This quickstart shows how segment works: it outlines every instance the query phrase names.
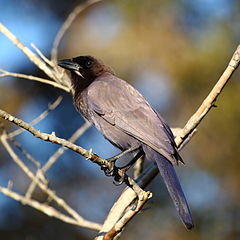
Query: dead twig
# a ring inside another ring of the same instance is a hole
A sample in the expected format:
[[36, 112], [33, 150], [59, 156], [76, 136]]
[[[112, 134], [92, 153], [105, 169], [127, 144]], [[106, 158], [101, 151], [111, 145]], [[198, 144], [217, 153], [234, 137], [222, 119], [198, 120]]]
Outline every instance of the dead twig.
[[40, 69], [48, 75], [48, 76], [56, 81], [58, 81], [57, 80], [52, 69], [51, 69], [35, 54], [28, 48], [13, 34], [2, 24], [0, 22], [0, 32], [1, 32], [15, 45], [28, 57], [30, 61], [31, 61]]
[[89, 7], [96, 3], [103, 1], [101, 0], [89, 0], [82, 4], [81, 4], [78, 6], [72, 11], [71, 12], [61, 27], [57, 34], [53, 43], [53, 45], [51, 53], [51, 60], [54, 62], [56, 62], [58, 57], [58, 48], [61, 41], [64, 35], [78, 15]]
[[[44, 119], [45, 118], [46, 118], [49, 113], [58, 107], [62, 100], [62, 96], [59, 96], [54, 102], [48, 105], [48, 109], [43, 112], [29, 123], [30, 125], [34, 125], [38, 123]], [[8, 137], [11, 138], [15, 137], [23, 132], [24, 130], [25, 129], [22, 128], [18, 129], [10, 133], [8, 133]]]
[[61, 207], [78, 222], [78, 224], [82, 226], [83, 227], [91, 229], [98, 229], [100, 225], [89, 221], [84, 219], [61, 198], [56, 195], [55, 192], [50, 189], [38, 178], [36, 178], [33, 174], [17, 155], [14, 151], [9, 144], [7, 140], [7, 134], [3, 132], [0, 139], [3, 145], [9, 154], [15, 162], [30, 179], [35, 182], [40, 189], [44, 192]]
[[[37, 171], [36, 177], [40, 178], [39, 177], [47, 172], [58, 159], [64, 153], [66, 149], [65, 147], [60, 147], [48, 160], [42, 167], [42, 168]], [[74, 133], [68, 140], [69, 142], [73, 143], [88, 129], [91, 125], [91, 123], [87, 121], [76, 131]], [[33, 181], [32, 181], [26, 192], [25, 196], [29, 198], [32, 194], [35, 189], [36, 185], [37, 184]]]
[[[68, 216], [60, 212], [54, 208], [46, 204], [41, 203], [35, 200], [27, 198], [15, 192], [14, 192], [8, 188], [5, 188], [0, 186], [0, 192], [9, 197], [17, 201], [22, 203], [23, 205], [27, 205], [51, 217], [53, 217], [59, 219], [64, 222], [78, 226], [82, 227], [82, 224], [75, 220], [75, 219]], [[95, 230], [99, 230], [101, 226], [100, 224], [92, 222], [91, 224], [91, 228], [90, 225], [88, 228]]]
[[31, 75], [27, 75], [19, 73], [14, 73], [10, 72], [0, 69], [0, 78], [5, 77], [10, 77], [8, 76], [19, 78], [31, 80], [36, 81], [53, 86], [54, 87], [61, 89], [67, 92], [69, 92], [71, 91], [69, 87], [64, 86], [58, 83], [51, 80], [49, 80], [42, 78], [36, 77]]

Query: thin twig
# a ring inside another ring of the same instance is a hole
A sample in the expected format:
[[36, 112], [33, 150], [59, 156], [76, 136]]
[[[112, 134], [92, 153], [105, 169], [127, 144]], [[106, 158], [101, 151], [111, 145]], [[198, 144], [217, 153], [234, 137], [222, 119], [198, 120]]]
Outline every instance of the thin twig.
[[57, 80], [54, 74], [54, 71], [47, 66], [41, 59], [28, 48], [13, 34], [2, 24], [0, 22], [0, 32], [1, 32], [15, 45], [28, 57], [30, 61], [31, 61], [40, 69], [48, 75], [48, 76], [56, 81], [58, 81]]
[[[35, 190], [37, 185], [35, 181], [31, 181], [31, 182], [25, 193], [25, 197], [29, 199], [31, 198], [33, 193]], [[42, 180], [42, 182], [47, 186], [48, 186], [48, 182], [44, 175], [44, 173], [43, 173], [41, 168], [38, 168], [35, 174], [35, 177], [40, 180]], [[42, 178], [43, 179], [45, 180], [43, 182]]]
[[221, 76], [216, 84], [208, 95], [204, 100], [198, 109], [191, 117], [188, 121], [187, 123], [176, 138], [175, 141], [178, 147], [183, 142], [185, 138], [187, 138], [190, 133], [199, 125], [202, 120], [213, 106], [221, 92], [238, 66], [240, 61], [240, 45], [239, 45], [233, 55], [227, 67]]
[[[48, 170], [65, 151], [67, 149], [64, 147], [60, 147], [49, 159], [43, 166], [42, 169], [44, 173]], [[80, 128], [76, 130], [72, 136], [67, 140], [72, 143], [73, 143], [92, 125], [90, 122], [86, 121]]]
[[24, 156], [29, 160], [38, 168], [40, 167], [40, 162], [39, 162], [29, 153], [23, 148], [21, 144], [12, 138], [11, 139], [8, 135], [8, 139], [12, 142], [15, 147], [19, 149]]
[[[43, 166], [40, 170], [42, 170], [39, 172], [38, 170], [36, 175], [37, 179], [39, 176], [39, 174], [45, 174], [48, 170], [57, 160], [65, 151], [67, 149], [64, 147], [60, 147], [48, 160]], [[88, 129], [91, 125], [91, 123], [87, 121], [76, 131], [74, 133], [68, 140], [68, 141], [73, 143]], [[33, 181], [32, 181], [26, 192], [25, 196], [29, 198], [32, 194], [35, 189], [36, 185], [37, 184]]]
[[85, 227], [91, 229], [98, 229], [100, 225], [86, 220], [82, 217], [73, 209], [61, 198], [56, 195], [55, 192], [50, 189], [43, 183], [37, 178], [36, 178], [26, 165], [24, 164], [11, 147], [7, 141], [7, 135], [3, 133], [0, 139], [1, 139], [3, 145], [9, 154], [15, 162], [31, 180], [35, 182], [40, 189], [44, 192], [52, 199], [69, 214], [83, 227]]
[[136, 179], [141, 175], [141, 174], [143, 170], [144, 160], [144, 155], [142, 155], [137, 161], [134, 166], [133, 176], [135, 180]]
[[69, 92], [71, 91], [69, 87], [64, 86], [56, 82], [42, 78], [36, 77], [31, 75], [27, 75], [19, 73], [16, 73], [8, 72], [4, 70], [0, 69], [1, 75], [0, 73], [0, 78], [2, 77], [6, 77], [10, 76], [19, 78], [31, 80], [36, 81], [53, 86], [54, 87], [61, 89], [67, 92]]
[[[51, 111], [57, 108], [61, 102], [62, 100], [62, 96], [59, 96], [54, 102], [48, 105], [48, 109], [47, 109], [34, 119], [28, 124], [33, 125], [34, 125], [38, 123], [44, 119], [45, 118], [46, 118], [50, 111]], [[18, 129], [10, 133], [8, 133], [8, 137], [11, 138], [15, 137], [24, 131], [26, 131], [22, 128]]]
[[67, 18], [57, 34], [53, 43], [53, 45], [51, 53], [51, 60], [54, 62], [56, 62], [58, 57], [58, 48], [61, 41], [64, 35], [78, 15], [86, 9], [94, 4], [103, 1], [101, 0], [90, 0], [83, 3], [78, 6], [72, 11], [71, 12]]
[[42, 60], [51, 67], [54, 68], [55, 66], [52, 61], [51, 61], [46, 57], [45, 57], [41, 51], [36, 47], [34, 43], [31, 43], [31, 47], [35, 50]]
[[[26, 205], [30, 206], [47, 215], [51, 217], [54, 217], [63, 221], [64, 222], [78, 226], [83, 227], [82, 224], [81, 224], [73, 218], [70, 217], [64, 214], [63, 214], [54, 208], [48, 205], [44, 204], [32, 199], [27, 198], [7, 188], [1, 187], [0, 185], [0, 192], [1, 192], [5, 195], [15, 200], [20, 202], [24, 205]], [[89, 225], [88, 224], [88, 228], [94, 230], [98, 230], [101, 228], [101, 224], [95, 223], [96, 222], [91, 222], [91, 226]]]

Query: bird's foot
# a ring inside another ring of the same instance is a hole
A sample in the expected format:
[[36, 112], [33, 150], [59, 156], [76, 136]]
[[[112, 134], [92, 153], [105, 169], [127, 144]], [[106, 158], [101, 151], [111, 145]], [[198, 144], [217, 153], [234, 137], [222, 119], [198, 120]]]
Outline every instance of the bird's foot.
[[126, 173], [133, 164], [144, 154], [143, 150], [141, 149], [131, 161], [122, 167], [116, 167], [117, 171], [117, 173], [114, 178], [114, 184], [118, 186], [125, 182], [126, 178]]
[[117, 167], [116, 167], [114, 162], [111, 162], [109, 163], [110, 165], [106, 167], [103, 167], [101, 168], [104, 172], [106, 176], [109, 176], [114, 177], [114, 181], [113, 183], [118, 186], [122, 184], [123, 182], [124, 184], [126, 172], [130, 167], [131, 166]]
[[117, 171], [117, 173], [114, 177], [114, 185], [119, 186], [125, 182], [127, 176], [126, 173], [127, 171], [131, 166], [130, 167], [128, 163], [126, 166], [122, 167], [116, 167]]
[[101, 167], [101, 170], [103, 170], [106, 176], [114, 176], [115, 170], [116, 169], [115, 162], [113, 161], [111, 162], [109, 162], [108, 166], [105, 166]]
[[114, 177], [114, 181], [113, 183], [118, 186], [125, 182], [126, 182], [126, 177], [127, 177], [126, 173], [129, 169], [144, 153], [142, 149], [138, 152], [130, 162], [125, 165], [121, 167], [117, 167], [115, 164], [116, 160], [124, 155], [129, 152], [139, 149], [139, 146], [137, 149], [136, 147], [127, 150], [111, 158], [107, 159], [108, 161], [108, 166], [105, 166], [101, 168], [104, 172], [106, 176], [110, 176]]
[[117, 186], [118, 186], [122, 185], [125, 181], [126, 177], [126, 174], [127, 173], [123, 172], [120, 174], [115, 175], [113, 184]]

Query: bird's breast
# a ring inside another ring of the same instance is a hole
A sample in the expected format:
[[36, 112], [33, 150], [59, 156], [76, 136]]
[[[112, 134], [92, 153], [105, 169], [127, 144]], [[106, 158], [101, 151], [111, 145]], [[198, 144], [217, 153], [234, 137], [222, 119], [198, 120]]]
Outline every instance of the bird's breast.
[[84, 91], [82, 92], [74, 95], [74, 102], [75, 106], [79, 112], [80, 112], [82, 116], [91, 122], [92, 122], [91, 119], [91, 115], [89, 111], [89, 108], [87, 102], [87, 98], [86, 93], [87, 95], [86, 91]]

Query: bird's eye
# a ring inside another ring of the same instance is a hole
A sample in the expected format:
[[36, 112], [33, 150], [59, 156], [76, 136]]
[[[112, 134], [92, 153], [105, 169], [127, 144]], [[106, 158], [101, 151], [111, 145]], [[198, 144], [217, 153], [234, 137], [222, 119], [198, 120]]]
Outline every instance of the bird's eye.
[[88, 60], [85, 62], [85, 66], [88, 68], [90, 68], [92, 65], [92, 61], [90, 60]]

